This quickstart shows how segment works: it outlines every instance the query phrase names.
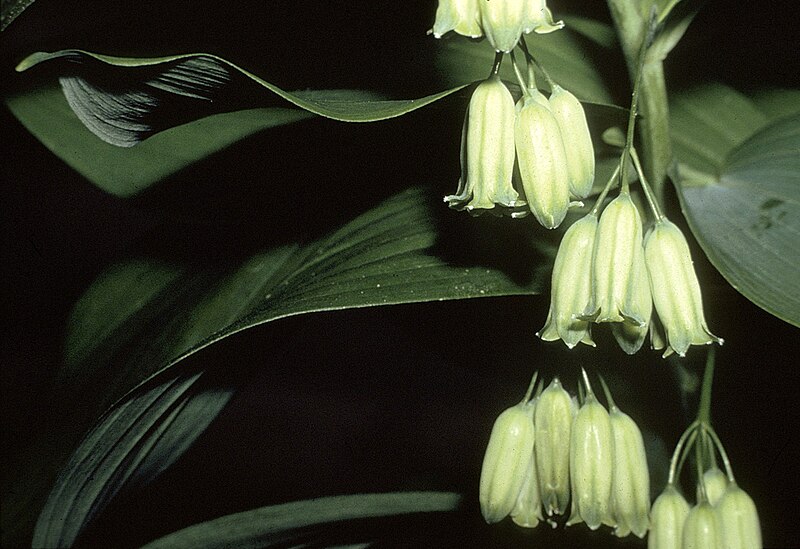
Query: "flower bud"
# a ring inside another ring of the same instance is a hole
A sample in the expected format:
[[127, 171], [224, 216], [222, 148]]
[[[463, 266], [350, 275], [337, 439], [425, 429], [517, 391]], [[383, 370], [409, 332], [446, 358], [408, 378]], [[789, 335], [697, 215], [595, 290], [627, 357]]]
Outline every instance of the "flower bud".
[[626, 191], [607, 205], [600, 218], [594, 250], [592, 272], [592, 303], [583, 318], [597, 322], [620, 322], [627, 321], [638, 326], [643, 326], [647, 319], [641, 317], [631, 301], [632, 296], [638, 295], [631, 288], [632, 283], [636, 281], [635, 261], [642, 246], [642, 222], [637, 208]]
[[536, 462], [536, 452], [534, 452], [514, 508], [511, 512], [511, 516], [514, 523], [520, 526], [528, 528], [535, 528], [543, 518], [542, 513], [542, 503], [540, 495]]
[[569, 205], [569, 179], [565, 149], [558, 123], [550, 110], [549, 104], [541, 93], [534, 90], [531, 95], [526, 95], [518, 104], [515, 128], [515, 140], [519, 170], [522, 183], [530, 209], [540, 224], [549, 229], [557, 228], [564, 219]]
[[590, 391], [583, 405], [578, 411], [573, 422], [570, 446], [570, 469], [572, 493], [572, 513], [566, 525], [571, 525], [583, 521], [591, 530], [595, 530], [602, 524], [616, 526], [611, 510], [611, 499], [614, 456], [613, 439], [609, 414]]
[[495, 421], [482, 465], [479, 496], [482, 513], [487, 523], [498, 522], [507, 516], [514, 508], [526, 477], [533, 455], [534, 438], [533, 415], [533, 406], [526, 404], [519, 404], [504, 411]]
[[550, 385], [539, 396], [534, 416], [534, 426], [536, 442], [535, 460], [537, 468], [540, 494], [546, 512], [550, 517], [554, 514], [562, 514], [566, 511], [570, 495], [570, 445], [572, 422], [576, 411], [574, 402], [567, 391], [563, 388], [558, 378], [554, 378]]
[[611, 498], [613, 514], [617, 524], [614, 535], [625, 538], [631, 531], [641, 539], [646, 535], [649, 524], [650, 492], [649, 473], [642, 435], [636, 423], [626, 414], [620, 411], [616, 406], [611, 406], [610, 417], [614, 446], [614, 462], [612, 492]]
[[524, 204], [512, 184], [515, 157], [514, 134], [515, 104], [510, 92], [498, 77], [493, 76], [477, 86], [471, 99], [465, 126], [465, 134], [462, 140], [462, 174], [457, 194], [445, 197], [445, 201], [454, 209], [492, 209], [497, 204], [508, 207], [512, 207]]
[[480, 17], [478, 4], [479, 0], [439, 0], [435, 21], [432, 32], [436, 38], [440, 38], [449, 31], [454, 31], [458, 34], [474, 38], [479, 37], [483, 35], [480, 23]]
[[681, 549], [683, 534], [683, 527], [686, 518], [689, 513], [689, 506], [685, 499], [672, 484], [668, 484], [666, 488], [656, 499], [651, 509], [650, 530], [648, 537], [648, 549]]
[[526, 8], [529, 0], [479, 0], [479, 5], [481, 21], [485, 35], [496, 51], [509, 52], [516, 46], [528, 21], [526, 15]]
[[626, 299], [626, 313], [629, 317], [643, 319], [643, 324], [626, 321], [612, 324], [612, 332], [620, 347], [628, 354], [633, 355], [640, 349], [646, 337], [651, 321], [653, 305], [649, 277], [644, 258], [644, 250], [640, 245], [635, 252], [630, 282]]
[[595, 345], [591, 337], [590, 323], [579, 318], [589, 303], [591, 296], [591, 261], [598, 222], [596, 216], [589, 214], [571, 225], [562, 238], [554, 264], [551, 282], [551, 302], [546, 324], [537, 335], [545, 341], [563, 340], [569, 348], [573, 348], [580, 342], [593, 346]]
[[722, 546], [726, 549], [762, 549], [762, 544], [760, 522], [754, 502], [747, 493], [737, 486], [735, 482], [731, 482], [716, 505], [716, 509], [722, 534]]
[[715, 342], [722, 344], [723, 340], [715, 336], [709, 331], [704, 318], [700, 286], [694, 270], [687, 242], [679, 228], [665, 219], [658, 221], [647, 237], [645, 244], [645, 256], [655, 307], [665, 332], [668, 348], [684, 357], [689, 345], [709, 344]]
[[707, 501], [703, 501], [690, 510], [684, 523], [682, 538], [682, 549], [723, 549], [720, 524], [714, 508]]
[[539, 34], [546, 34], [564, 28], [563, 21], [554, 22], [551, 11], [546, 6], [545, 0], [527, 0], [527, 4], [525, 10], [525, 16], [523, 24], [523, 32], [527, 34], [533, 31]]
[[569, 188], [573, 196], [579, 199], [587, 197], [591, 191], [594, 180], [595, 159], [593, 146], [584, 110], [581, 104], [573, 94], [557, 85], [555, 85], [548, 101], [552, 112], [558, 123], [564, 143], [567, 160], [567, 169], [569, 176]]
[[[715, 466], [706, 470], [703, 476], [703, 483], [705, 490], [705, 494], [707, 499], [712, 506], [716, 505], [728, 487], [728, 483], [727, 476], [717, 467]], [[697, 500], [702, 499], [701, 487], [698, 484], [697, 491]]]

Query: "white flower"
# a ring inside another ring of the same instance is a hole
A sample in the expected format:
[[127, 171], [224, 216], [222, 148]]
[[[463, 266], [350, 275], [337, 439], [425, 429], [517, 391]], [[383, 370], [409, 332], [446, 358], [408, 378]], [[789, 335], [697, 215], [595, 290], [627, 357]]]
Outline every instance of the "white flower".
[[534, 415], [534, 426], [536, 442], [536, 460], [541, 500], [548, 515], [562, 514], [566, 511], [570, 496], [570, 447], [572, 423], [576, 410], [574, 402], [567, 391], [563, 388], [558, 378], [554, 378], [550, 385], [539, 396]]
[[567, 160], [567, 169], [569, 176], [569, 188], [573, 196], [579, 199], [587, 197], [591, 191], [594, 180], [595, 158], [591, 136], [583, 107], [573, 94], [559, 86], [555, 85], [548, 100], [552, 112], [558, 123], [564, 143]]
[[690, 510], [684, 522], [682, 538], [682, 549], [723, 549], [722, 542], [720, 522], [714, 508], [707, 501], [703, 501]]
[[722, 532], [722, 546], [726, 549], [762, 549], [762, 538], [759, 518], [754, 502], [747, 493], [737, 486], [735, 482], [731, 482], [715, 506]]
[[620, 411], [616, 406], [611, 406], [610, 416], [614, 446], [614, 458], [613, 481], [611, 498], [613, 515], [617, 523], [615, 534], [619, 537], [626, 537], [631, 531], [641, 539], [646, 535], [649, 525], [650, 492], [649, 473], [642, 435], [636, 423], [626, 414]]
[[650, 531], [648, 535], [648, 549], [681, 549], [683, 537], [683, 528], [686, 518], [689, 513], [689, 505], [673, 484], [668, 484], [666, 488], [656, 499], [651, 508]]

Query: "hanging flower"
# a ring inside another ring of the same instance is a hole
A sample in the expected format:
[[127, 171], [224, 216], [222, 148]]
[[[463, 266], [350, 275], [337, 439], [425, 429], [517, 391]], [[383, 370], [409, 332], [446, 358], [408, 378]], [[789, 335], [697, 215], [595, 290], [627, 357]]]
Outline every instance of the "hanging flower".
[[610, 417], [614, 447], [613, 451], [614, 457], [613, 480], [611, 496], [612, 511], [617, 524], [614, 535], [625, 538], [631, 531], [641, 539], [645, 536], [649, 526], [650, 490], [649, 473], [643, 439], [639, 428], [630, 416], [620, 411], [616, 406], [611, 406]]
[[673, 484], [668, 484], [664, 491], [657, 497], [651, 508], [650, 531], [648, 535], [648, 549], [680, 549], [683, 538], [683, 528], [686, 518], [689, 513], [689, 505]]
[[547, 34], [563, 28], [564, 24], [563, 21], [554, 21], [551, 11], [546, 6], [546, 0], [528, 0], [525, 10], [525, 16], [523, 24], [523, 32], [527, 34], [533, 31], [539, 34]]
[[510, 92], [496, 75], [477, 85], [470, 102], [462, 142], [462, 174], [457, 193], [444, 198], [451, 208], [473, 210], [491, 209], [496, 206], [513, 207], [525, 204], [512, 185], [515, 154], [514, 133], [515, 105]]
[[510, 514], [514, 523], [525, 528], [535, 528], [543, 518], [542, 513], [542, 502], [540, 494], [536, 461], [536, 452], [534, 451], [515, 505]]
[[[716, 505], [728, 487], [728, 480], [726, 474], [715, 466], [705, 471], [703, 475], [703, 487], [707, 499], [712, 506]], [[702, 497], [701, 487], [698, 483], [697, 491], [698, 493], [697, 498], [699, 501]]]
[[545, 325], [537, 335], [545, 341], [563, 340], [569, 348], [573, 348], [580, 342], [593, 346], [595, 345], [591, 337], [590, 322], [578, 318], [588, 306], [591, 295], [591, 261], [598, 222], [595, 215], [589, 214], [571, 225], [563, 237], [556, 256], [551, 279], [551, 305]]
[[700, 286], [694, 270], [687, 242], [679, 228], [666, 219], [660, 219], [649, 233], [645, 242], [645, 256], [655, 307], [664, 329], [668, 347], [664, 357], [673, 351], [684, 357], [690, 345], [700, 345], [715, 342], [722, 344], [723, 340], [710, 333], [704, 318]]
[[552, 112], [558, 123], [562, 136], [567, 157], [567, 169], [569, 176], [569, 186], [572, 196], [578, 199], [586, 198], [591, 191], [594, 180], [595, 158], [593, 146], [584, 110], [581, 104], [573, 94], [559, 86], [555, 85], [548, 100]]
[[702, 501], [690, 510], [684, 522], [682, 540], [682, 549], [722, 549], [721, 525], [714, 508], [706, 501]]
[[561, 384], [559, 378], [554, 378], [550, 385], [539, 396], [534, 415], [534, 426], [536, 442], [536, 460], [541, 500], [548, 516], [563, 514], [566, 511], [570, 496], [570, 446], [572, 423], [576, 410], [575, 403]]
[[635, 251], [635, 256], [633, 261], [631, 277], [628, 288], [628, 294], [625, 301], [627, 318], [639, 319], [638, 323], [628, 320], [612, 324], [612, 332], [620, 347], [628, 354], [633, 355], [640, 349], [645, 339], [651, 322], [653, 305], [649, 277], [644, 258], [644, 250], [640, 245]]
[[473, 38], [481, 37], [483, 34], [480, 22], [479, 4], [479, 0], [439, 0], [435, 21], [432, 31], [431, 31], [436, 38], [440, 38], [448, 32], [453, 31], [461, 35]]
[[557, 228], [565, 218], [569, 204], [569, 175], [567, 169], [567, 158], [559, 126], [546, 99], [540, 92], [533, 90], [525, 95], [518, 103], [515, 130], [515, 140], [519, 170], [523, 187], [530, 209], [540, 224], [549, 229]]
[[750, 496], [740, 488], [735, 482], [731, 482], [715, 506], [721, 529], [722, 546], [726, 549], [762, 549], [762, 538], [759, 517], [754, 503]]

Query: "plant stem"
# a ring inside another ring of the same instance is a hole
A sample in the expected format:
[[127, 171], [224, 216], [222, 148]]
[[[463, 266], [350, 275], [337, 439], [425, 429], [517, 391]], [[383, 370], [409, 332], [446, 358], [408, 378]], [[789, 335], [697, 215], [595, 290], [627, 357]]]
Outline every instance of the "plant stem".
[[715, 347], [709, 347], [704, 374], [698, 413], [697, 420], [698, 422], [710, 425], [711, 395], [715, 362]]
[[498, 75], [504, 55], [503, 52], [496, 52], [495, 58], [491, 72], [490, 77]]
[[596, 203], [588, 215], [593, 215], [596, 217], [599, 210], [608, 193], [612, 187], [615, 180], [619, 177], [620, 171], [620, 166], [618, 165], [615, 169], [607, 183], [601, 193], [598, 197]]
[[654, 192], [649, 185], [648, 178], [643, 170], [641, 162], [636, 149], [632, 147], [630, 151], [635, 168], [639, 176], [640, 182], [645, 195], [656, 220], [656, 222], [661, 221], [664, 217], [658, 202], [654, 195]]
[[530, 96], [531, 93], [529, 89], [528, 85], [525, 80], [517, 63], [516, 57], [512, 51], [511, 56], [512, 64], [515, 74], [515, 75], [522, 90], [523, 95]]
[[538, 378], [538, 370], [533, 375], [525, 395], [520, 404], [526, 404], [530, 399], [532, 395], [536, 382]]

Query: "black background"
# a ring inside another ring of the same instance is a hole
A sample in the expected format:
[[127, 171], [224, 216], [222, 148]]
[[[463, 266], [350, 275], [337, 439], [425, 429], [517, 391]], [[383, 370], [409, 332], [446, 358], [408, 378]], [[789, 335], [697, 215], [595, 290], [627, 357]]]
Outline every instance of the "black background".
[[[669, 449], [693, 414], [694, 403], [681, 401], [675, 369], [649, 351], [629, 358], [601, 333], [598, 350], [567, 350], [558, 344], [544, 345], [533, 336], [547, 313], [545, 296], [413, 305], [314, 315], [280, 321], [233, 337], [190, 359], [219, 370], [221, 382], [236, 381], [243, 389], [194, 447], [152, 486], [119, 499], [79, 541], [86, 546], [133, 546], [200, 520], [268, 504], [334, 494], [402, 490], [449, 490], [468, 494], [459, 513], [388, 522], [379, 531], [385, 546], [641, 546], [631, 539], [618, 541], [605, 532], [587, 534], [586, 528], [523, 531], [508, 524], [486, 527], [477, 510], [477, 480], [488, 432], [497, 413], [518, 400], [534, 368], [548, 379], [557, 373], [573, 391], [581, 365], [607, 376], [621, 406], [639, 421], [653, 446], [661, 439]], [[457, 177], [458, 139], [464, 101], [455, 99], [390, 122], [353, 126], [318, 119], [259, 134], [176, 175], [138, 198], [125, 201], [102, 193], [52, 155], [2, 109], [3, 429], [4, 491], [35, 435], [52, 421], [53, 374], [60, 366], [65, 321], [74, 302], [110, 261], [135, 254], [215, 261], [276, 242], [320, 236], [409, 184], [427, 185], [435, 198], [451, 190]], [[28, 52], [74, 47], [111, 54], [143, 56], [202, 51], [218, 54], [285, 88], [370, 88], [409, 98], [439, 90], [433, 60], [436, 43], [424, 34], [432, 22], [435, 2], [302, 1], [243, 4], [211, 2], [101, 3], [38, 0], [0, 36], [0, 83], [6, 96], [30, 84], [12, 69]], [[727, 447], [740, 483], [758, 502], [767, 547], [800, 545], [797, 511], [797, 375], [798, 330], [762, 311], [731, 289], [695, 248], [710, 326], [727, 341], [719, 353], [713, 412], [717, 429]], [[666, 65], [671, 90], [716, 79], [746, 91], [763, 86], [790, 86], [798, 73], [796, 24], [785, 3], [708, 2]], [[604, 3], [551, 2], [556, 13], [574, 11], [606, 18]], [[331, 540], [344, 542], [377, 535], [368, 524], [333, 532]], [[619, 74], [618, 103], [625, 104], [627, 92], [621, 60], [611, 58], [606, 68]], [[693, 349], [686, 365], [697, 370], [705, 353]], [[493, 231], [507, 221], [477, 220]], [[656, 487], [663, 485], [663, 469], [653, 471]], [[448, 246], [470, 246], [453, 234]]]

